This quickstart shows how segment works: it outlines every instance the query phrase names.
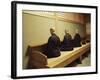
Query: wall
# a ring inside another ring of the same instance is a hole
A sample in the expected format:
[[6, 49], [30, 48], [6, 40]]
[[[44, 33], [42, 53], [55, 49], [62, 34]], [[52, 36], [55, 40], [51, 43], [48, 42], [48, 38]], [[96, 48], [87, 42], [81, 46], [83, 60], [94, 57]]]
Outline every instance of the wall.
[[63, 38], [63, 37], [65, 33], [64, 31], [65, 29], [68, 30], [72, 37], [73, 39], [74, 37], [76, 28], [77, 29], [79, 30], [79, 34], [80, 34], [82, 38], [84, 38], [86, 34], [86, 30], [84, 29], [86, 29], [83, 25], [69, 22], [58, 21], [58, 31], [57, 32], [59, 33], [57, 33], [61, 40], [62, 42]]
[[88, 14], [86, 16], [85, 14], [85, 19], [86, 31], [87, 36], [90, 36], [91, 34], [91, 16], [92, 15]]
[[83, 14], [75, 13], [63, 13], [57, 12], [59, 13], [54, 12], [50, 13], [52, 12], [41, 12], [27, 11], [23, 11], [22, 16], [23, 14], [23, 68], [26, 68], [27, 63], [28, 59], [29, 58], [25, 56], [26, 54], [26, 52], [28, 45], [35, 46], [47, 43], [48, 39], [50, 36], [50, 31], [49, 33], [50, 27], [55, 27], [56, 34], [59, 36], [61, 41], [63, 40], [63, 37], [65, 33], [64, 34], [65, 29], [68, 29], [70, 34], [71, 34], [73, 38], [75, 34], [75, 30], [78, 29], [81, 36], [81, 37], [85, 37], [86, 35], [86, 27], [84, 25], [84, 19]]
[[47, 43], [48, 37], [49, 39], [50, 34], [49, 30], [52, 24], [54, 24], [54, 20], [50, 18], [51, 19], [47, 18], [43, 17], [43, 18], [40, 16], [33, 15], [24, 13], [23, 14], [23, 66], [27, 67], [24, 65], [25, 63], [26, 65], [27, 59], [25, 55], [27, 50], [28, 45], [33, 46], [41, 45], [42, 44]]
[[91, 27], [90, 22], [87, 22], [86, 25], [86, 34], [89, 35], [91, 34]]

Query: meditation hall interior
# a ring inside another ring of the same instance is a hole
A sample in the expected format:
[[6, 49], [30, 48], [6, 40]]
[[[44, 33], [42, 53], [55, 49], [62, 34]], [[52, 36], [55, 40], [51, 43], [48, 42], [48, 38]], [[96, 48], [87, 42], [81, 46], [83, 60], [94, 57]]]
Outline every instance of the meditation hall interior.
[[58, 68], [77, 67], [82, 67], [91, 66], [91, 14], [87, 13], [67, 12], [63, 12], [57, 11], [59, 12], [53, 11], [42, 11], [26, 10], [22, 10], [22, 68], [25, 69], [33, 69]]

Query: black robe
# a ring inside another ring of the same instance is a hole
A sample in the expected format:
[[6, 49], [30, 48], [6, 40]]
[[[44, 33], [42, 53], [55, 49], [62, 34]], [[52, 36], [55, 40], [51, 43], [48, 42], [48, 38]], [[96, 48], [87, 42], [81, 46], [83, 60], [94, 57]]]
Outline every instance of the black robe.
[[62, 43], [61, 46], [60, 50], [63, 51], [69, 51], [73, 50], [72, 39], [71, 35], [69, 33], [65, 33], [67, 34], [65, 35]]
[[74, 47], [80, 47], [81, 45], [81, 38], [79, 34], [77, 32], [74, 37]]
[[60, 41], [59, 37], [55, 34], [53, 34], [48, 40], [46, 51], [46, 54], [48, 58], [56, 57], [60, 56], [61, 52], [60, 54]]

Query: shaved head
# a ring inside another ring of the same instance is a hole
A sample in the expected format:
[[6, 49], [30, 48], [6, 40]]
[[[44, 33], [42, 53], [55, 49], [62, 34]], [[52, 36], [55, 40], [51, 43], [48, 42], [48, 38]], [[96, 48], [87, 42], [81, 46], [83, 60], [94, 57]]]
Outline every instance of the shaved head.
[[79, 33], [79, 30], [77, 28], [75, 32], [78, 33]]
[[50, 28], [50, 33], [53, 34], [54, 34], [55, 30], [55, 27], [51, 27], [53, 28]]
[[66, 28], [65, 31], [65, 33], [68, 33], [69, 32]]

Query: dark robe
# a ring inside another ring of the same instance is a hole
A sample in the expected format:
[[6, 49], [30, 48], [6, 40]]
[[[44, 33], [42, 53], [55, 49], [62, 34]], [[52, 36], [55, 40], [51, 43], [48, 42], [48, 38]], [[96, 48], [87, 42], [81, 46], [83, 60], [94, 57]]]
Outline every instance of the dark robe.
[[74, 47], [80, 47], [81, 45], [81, 38], [79, 34], [77, 32], [74, 37]]
[[71, 35], [69, 33], [65, 33], [67, 34], [65, 35], [62, 43], [61, 46], [60, 50], [63, 51], [69, 51], [73, 50], [72, 39]]
[[48, 58], [51, 58], [60, 56], [61, 52], [60, 54], [60, 41], [59, 37], [55, 34], [53, 34], [48, 40], [46, 51], [46, 54]]

